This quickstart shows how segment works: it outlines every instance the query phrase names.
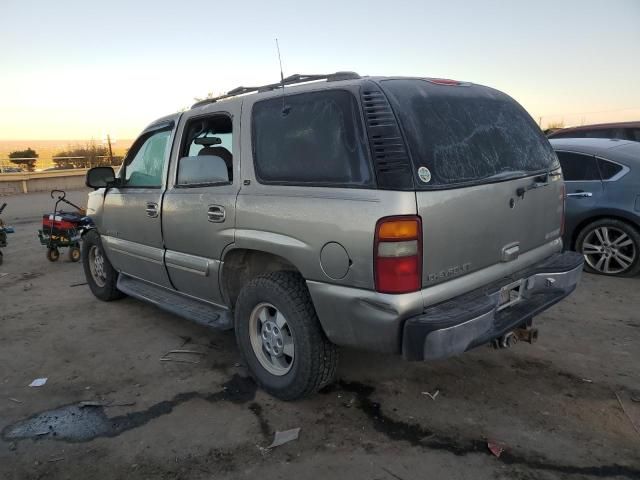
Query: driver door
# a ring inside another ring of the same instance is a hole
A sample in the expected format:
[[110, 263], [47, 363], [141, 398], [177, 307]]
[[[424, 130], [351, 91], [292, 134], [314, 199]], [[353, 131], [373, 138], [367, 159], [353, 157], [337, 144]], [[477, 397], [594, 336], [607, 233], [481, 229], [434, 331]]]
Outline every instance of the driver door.
[[161, 226], [161, 210], [166, 178], [167, 165], [174, 134], [174, 122], [165, 123], [144, 132], [131, 148], [119, 173], [120, 185], [116, 188], [108, 188], [105, 194], [101, 238], [106, 254], [115, 269], [128, 275], [172, 289], [164, 264], [164, 249]]

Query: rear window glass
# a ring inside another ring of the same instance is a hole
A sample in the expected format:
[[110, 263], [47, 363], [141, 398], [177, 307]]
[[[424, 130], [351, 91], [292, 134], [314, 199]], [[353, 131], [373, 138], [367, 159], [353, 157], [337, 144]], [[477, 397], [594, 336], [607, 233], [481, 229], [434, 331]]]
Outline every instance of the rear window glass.
[[602, 180], [607, 180], [613, 177], [623, 169], [621, 165], [608, 161], [598, 158], [597, 160]]
[[368, 156], [365, 137], [357, 101], [351, 93], [341, 90], [332, 90], [294, 95], [279, 97], [258, 102], [253, 106], [253, 138], [254, 158], [257, 177], [263, 183], [302, 184], [316, 186], [334, 186], [367, 187], [373, 185], [373, 175]]
[[596, 162], [596, 160], [594, 156], [570, 152], [565, 152], [559, 151], [557, 154], [562, 167], [564, 180], [569, 181], [581, 181], [600, 180], [600, 176]]
[[449, 86], [435, 85], [427, 81], [411, 79], [384, 80], [382, 84], [403, 127], [416, 172], [421, 167], [426, 167], [429, 171], [426, 175], [423, 168], [416, 182], [419, 188], [451, 186], [495, 180], [513, 175], [522, 175], [557, 168], [557, 159], [548, 141], [535, 123], [522, 107], [506, 95], [486, 87], [470, 86]]

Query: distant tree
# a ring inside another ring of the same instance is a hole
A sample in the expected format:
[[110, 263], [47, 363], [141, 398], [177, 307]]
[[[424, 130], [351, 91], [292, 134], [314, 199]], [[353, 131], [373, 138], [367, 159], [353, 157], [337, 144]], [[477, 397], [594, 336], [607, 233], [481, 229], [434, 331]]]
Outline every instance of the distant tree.
[[30, 148], [25, 149], [27, 150], [20, 150], [9, 153], [9, 158], [11, 162], [22, 167], [22, 168], [26, 168], [27, 171], [32, 172], [35, 170], [35, 166], [38, 156], [37, 152]]
[[547, 128], [548, 129], [557, 129], [564, 128], [565, 124], [564, 125], [564, 120], [559, 120], [561, 121], [555, 121], [548, 123]]
[[[112, 165], [107, 147], [99, 145], [92, 141], [83, 145], [68, 146], [66, 150], [58, 152], [52, 157], [57, 169], [89, 168], [97, 166], [107, 166]], [[113, 156], [113, 164], [119, 165], [123, 157], [119, 157]]]

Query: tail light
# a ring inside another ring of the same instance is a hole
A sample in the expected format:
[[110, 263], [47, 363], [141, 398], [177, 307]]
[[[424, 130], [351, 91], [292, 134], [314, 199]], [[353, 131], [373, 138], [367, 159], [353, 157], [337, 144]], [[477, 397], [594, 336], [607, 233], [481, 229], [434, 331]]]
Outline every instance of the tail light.
[[406, 293], [416, 291], [421, 288], [422, 258], [422, 228], [420, 216], [396, 216], [381, 218], [376, 225], [374, 248], [374, 263], [375, 285], [377, 291], [383, 293]]
[[563, 236], [565, 232], [565, 221], [566, 199], [566, 185], [563, 183], [561, 187], [560, 193], [561, 209], [561, 219], [560, 232], [560, 236]]

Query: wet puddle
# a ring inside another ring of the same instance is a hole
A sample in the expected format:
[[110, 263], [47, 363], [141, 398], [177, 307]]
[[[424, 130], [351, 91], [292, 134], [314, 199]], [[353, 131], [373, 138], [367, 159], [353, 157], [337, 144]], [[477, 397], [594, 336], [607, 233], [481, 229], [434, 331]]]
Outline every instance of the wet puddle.
[[221, 391], [209, 394], [197, 392], [190, 392], [178, 394], [172, 399], [155, 404], [145, 410], [135, 412], [119, 416], [109, 417], [102, 406], [81, 406], [77, 404], [69, 405], [42, 412], [5, 428], [2, 433], [2, 437], [6, 440], [46, 438], [74, 442], [82, 442], [91, 440], [98, 437], [114, 437], [126, 431], [142, 426], [154, 418], [171, 413], [176, 406], [193, 399], [202, 399], [212, 403], [220, 401], [226, 401], [239, 404], [250, 402], [255, 398], [256, 384], [249, 378], [234, 375], [223, 387]]

